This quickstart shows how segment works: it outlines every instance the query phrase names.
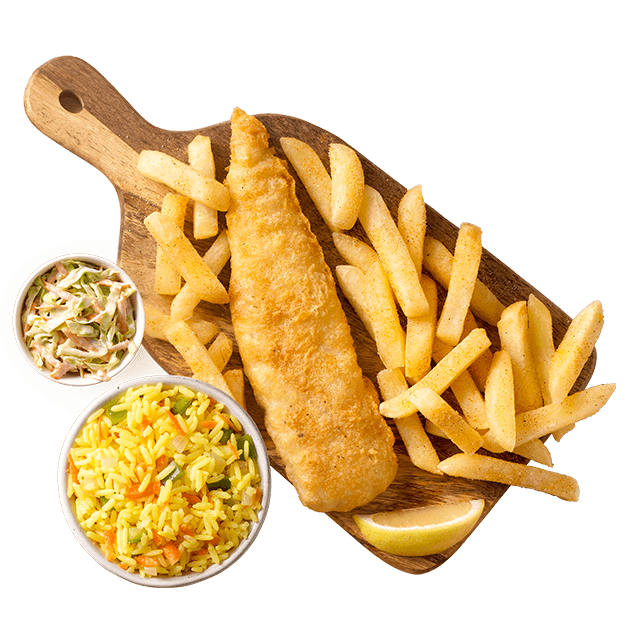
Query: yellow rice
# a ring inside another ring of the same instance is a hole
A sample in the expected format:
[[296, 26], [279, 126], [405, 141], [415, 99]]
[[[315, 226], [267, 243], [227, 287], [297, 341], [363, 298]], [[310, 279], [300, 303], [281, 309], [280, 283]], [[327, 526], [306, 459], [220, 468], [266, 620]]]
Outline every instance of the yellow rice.
[[[110, 407], [104, 407], [90, 416], [70, 450], [67, 491], [79, 522], [89, 538], [101, 547], [107, 558], [117, 563], [128, 572], [138, 572], [143, 576], [170, 576], [202, 571], [212, 564], [219, 564], [247, 537], [261, 507], [260, 475], [256, 459], [247, 441], [237, 447], [242, 430], [239, 421], [220, 404], [216, 404], [206, 395], [183, 387], [158, 384], [130, 388]], [[177, 400], [185, 395], [192, 401], [182, 415], [168, 416]], [[230, 484], [230, 488], [214, 488], [217, 481]], [[173, 477], [176, 462], [181, 469], [181, 476]], [[111, 419], [115, 412], [124, 412]]]

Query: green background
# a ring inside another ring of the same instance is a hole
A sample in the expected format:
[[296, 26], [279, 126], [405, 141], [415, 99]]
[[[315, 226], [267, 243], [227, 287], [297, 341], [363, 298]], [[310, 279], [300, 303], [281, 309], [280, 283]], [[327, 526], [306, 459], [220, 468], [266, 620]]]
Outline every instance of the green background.
[[197, 586], [176, 590], [150, 590], [131, 585], [102, 570], [78, 545], [64, 522], [55, 484], [58, 452], [74, 416], [35, 393], [17, 374], [4, 354], [0, 364], [5, 392], [2, 421], [4, 622], [26, 637], [59, 629], [72, 637], [184, 637], [193, 633], [255, 635], [320, 638], [334, 631], [372, 637], [430, 634], [593, 638], [626, 626], [635, 610], [637, 414], [631, 403], [636, 399], [637, 313], [637, 13], [631, 2], [507, 2], [375, 3], [322, 2], [311, 5], [274, 1], [267, 3], [156, 3], [110, 2], [93, 11], [87, 2], [49, 4], [45, 9], [24, 5], [4, 10], [2, 130], [2, 203], [4, 223], [0, 259], [4, 290], [12, 274], [31, 256], [58, 243], [88, 238], [117, 240], [119, 219], [116, 192], [100, 173], [40, 134], [23, 115], [22, 93], [32, 71], [54, 55], [73, 54], [90, 62], [153, 124], [170, 129], [191, 129], [227, 119], [236, 104], [250, 112], [280, 112], [304, 118], [339, 135], [406, 186], [423, 183], [426, 201], [456, 224], [469, 220], [483, 227], [484, 245], [571, 315], [598, 297], [606, 309], [606, 324], [598, 346], [598, 365], [592, 383], [618, 382], [617, 392], [604, 410], [552, 448], [556, 470], [578, 478], [582, 497], [576, 505], [522, 489], [511, 489], [459, 552], [435, 572], [422, 576], [406, 575], [381, 563], [328, 519], [301, 507], [291, 487], [275, 473], [271, 507], [265, 526], [250, 553], [231, 570]]

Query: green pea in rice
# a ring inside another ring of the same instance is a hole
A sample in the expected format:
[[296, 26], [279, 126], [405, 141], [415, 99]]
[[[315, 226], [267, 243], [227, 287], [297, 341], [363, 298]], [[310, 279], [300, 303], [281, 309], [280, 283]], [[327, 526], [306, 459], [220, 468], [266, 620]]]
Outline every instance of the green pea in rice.
[[[260, 474], [250, 436], [243, 435], [239, 421], [221, 404], [216, 404], [206, 395], [181, 386], [170, 386], [159, 383], [129, 389], [113, 403], [91, 415], [70, 450], [67, 492], [78, 520], [88, 537], [100, 546], [106, 557], [131, 573], [138, 572], [143, 576], [171, 576], [201, 571], [224, 560], [247, 537], [261, 507]], [[181, 408], [187, 403], [191, 403], [176, 416], [172, 411], [178, 401]]]

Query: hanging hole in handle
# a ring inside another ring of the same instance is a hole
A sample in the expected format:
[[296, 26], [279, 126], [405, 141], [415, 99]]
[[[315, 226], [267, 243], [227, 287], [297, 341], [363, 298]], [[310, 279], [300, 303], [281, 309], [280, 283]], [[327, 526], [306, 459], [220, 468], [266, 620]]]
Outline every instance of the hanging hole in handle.
[[67, 111], [71, 113], [80, 113], [83, 109], [83, 105], [79, 97], [73, 92], [69, 90], [63, 90], [59, 95], [59, 101], [61, 106]]

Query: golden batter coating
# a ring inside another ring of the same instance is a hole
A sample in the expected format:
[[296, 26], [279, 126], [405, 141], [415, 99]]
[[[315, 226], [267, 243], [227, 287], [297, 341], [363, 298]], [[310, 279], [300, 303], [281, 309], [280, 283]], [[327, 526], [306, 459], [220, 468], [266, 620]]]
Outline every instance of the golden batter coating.
[[378, 411], [379, 400], [373, 384], [363, 376], [357, 360], [348, 323], [338, 298], [332, 274], [295, 194], [295, 184], [284, 163], [270, 150], [267, 129], [255, 118], [236, 108], [232, 115], [231, 160], [227, 181], [232, 201], [226, 217], [231, 251], [231, 279], [229, 293], [234, 331], [246, 373], [260, 406], [265, 410], [265, 425], [303, 504], [316, 511], [348, 511], [366, 503], [385, 490], [395, 477], [398, 463], [393, 449], [394, 435]]

